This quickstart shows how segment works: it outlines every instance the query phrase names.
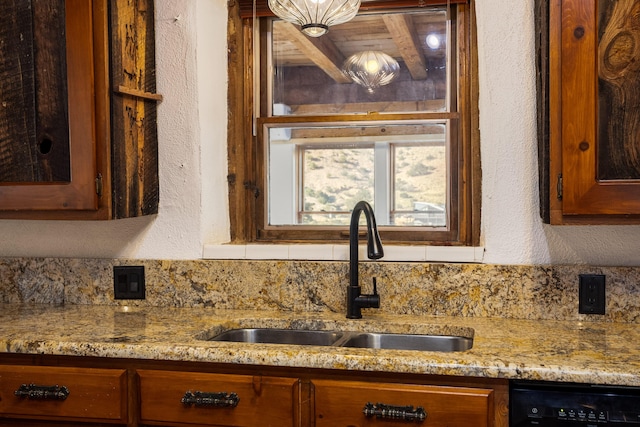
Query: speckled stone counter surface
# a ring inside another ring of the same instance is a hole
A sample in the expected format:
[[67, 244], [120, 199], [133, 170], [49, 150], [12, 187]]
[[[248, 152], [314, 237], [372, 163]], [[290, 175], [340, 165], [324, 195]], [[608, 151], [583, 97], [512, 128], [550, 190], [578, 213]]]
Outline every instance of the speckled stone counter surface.
[[[625, 323], [540, 320], [523, 320], [491, 318], [413, 316], [367, 313], [363, 319], [347, 321], [342, 314], [324, 312], [302, 313], [267, 311], [220, 310], [211, 308], [141, 307], [34, 304], [0, 304], [0, 352], [16, 353], [128, 358], [209, 362], [330, 369], [432, 374], [500, 378], [512, 378], [640, 386], [640, 332], [636, 324]], [[445, 334], [473, 336], [474, 344], [470, 350], [452, 353], [358, 349], [353, 348], [212, 342], [205, 340], [223, 330], [237, 327], [279, 327]]]
[[[524, 266], [430, 263], [361, 263], [359, 272], [364, 292], [369, 293], [372, 277], [376, 277], [382, 302], [379, 310], [366, 310], [365, 319], [350, 321], [344, 319], [348, 262], [195, 260], [191, 261], [36, 258], [0, 258], [0, 352], [211, 362], [295, 367], [528, 379], [640, 386], [640, 268], [581, 266]], [[230, 327], [284, 327], [472, 335], [475, 341], [471, 350], [452, 353], [377, 350], [333, 347], [289, 346], [213, 342], [202, 340]], [[578, 314], [578, 274], [606, 274], [606, 316]], [[147, 289], [145, 300], [115, 300], [113, 294], [113, 267], [117, 265], [144, 265]]]

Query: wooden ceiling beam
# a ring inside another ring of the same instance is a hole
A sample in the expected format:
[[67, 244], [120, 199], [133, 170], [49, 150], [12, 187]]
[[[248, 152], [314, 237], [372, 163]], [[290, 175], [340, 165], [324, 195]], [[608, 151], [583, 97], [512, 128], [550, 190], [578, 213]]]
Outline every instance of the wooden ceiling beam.
[[389, 15], [384, 15], [383, 19], [388, 30], [398, 48], [403, 59], [411, 75], [414, 80], [425, 80], [427, 77], [426, 62], [424, 54], [422, 52], [420, 42], [416, 34], [411, 16], [406, 14], [391, 14]]
[[283, 37], [292, 43], [311, 61], [321, 69], [337, 83], [352, 83], [351, 79], [343, 73], [341, 68], [345, 59], [344, 56], [331, 39], [327, 37], [314, 38], [308, 37], [301, 32], [299, 28], [290, 23], [282, 21], [273, 24], [278, 26], [278, 31]]

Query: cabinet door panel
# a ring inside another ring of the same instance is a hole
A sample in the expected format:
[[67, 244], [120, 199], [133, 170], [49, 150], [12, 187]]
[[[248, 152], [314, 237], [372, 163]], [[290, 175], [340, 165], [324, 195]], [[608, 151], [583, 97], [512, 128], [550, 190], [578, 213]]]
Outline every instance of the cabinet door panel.
[[[95, 180], [97, 176], [94, 91], [93, 34], [92, 22], [93, 18], [92, 3], [84, 0], [66, 0], [65, 12], [66, 32], [66, 62], [68, 89], [68, 114], [70, 119], [68, 123], [70, 167], [70, 179], [62, 182], [57, 181], [45, 184], [35, 182], [31, 183], [0, 183], [0, 210], [17, 210], [26, 209], [38, 211], [47, 210], [97, 210], [98, 204]], [[53, 138], [51, 135], [47, 136], [43, 129], [41, 139]], [[63, 121], [56, 126], [68, 126]], [[41, 148], [46, 151], [46, 147]]]
[[[620, 2], [613, 8], [613, 3], [604, 1], [563, 0], [558, 11], [552, 2], [551, 14], [559, 13], [561, 17], [560, 44], [561, 89], [559, 98], [551, 101], [561, 103], [562, 215], [640, 215], [640, 190], [638, 148], [638, 137], [640, 126], [640, 110], [631, 102], [637, 97], [638, 89], [628, 90], [629, 82], [637, 81], [640, 75], [633, 65], [635, 52], [632, 46], [640, 36], [640, 28], [625, 28], [625, 22], [632, 19], [638, 8], [637, 2]], [[599, 7], [609, 10], [604, 18], [599, 20]]]
[[[154, 424], [173, 423], [170, 425], [193, 425], [247, 427], [260, 426], [269, 427], [297, 426], [298, 382], [296, 378], [285, 378], [242, 375], [210, 374], [183, 372], [155, 371], [139, 370], [141, 401], [141, 422]], [[238, 398], [237, 406], [222, 406], [190, 404], [183, 403], [183, 398], [187, 392], [236, 394]]]
[[[127, 422], [127, 391], [125, 370], [86, 369], [81, 368], [13, 366], [0, 366], [0, 418], [19, 418], [57, 420], [96, 421], [118, 423]], [[45, 398], [39, 393], [44, 387], [65, 387], [68, 392], [67, 398], [56, 397], [50, 394]], [[31, 397], [15, 395], [22, 385], [33, 385], [37, 386]]]
[[0, 2], [0, 14], [4, 22], [0, 29], [0, 79], [3, 87], [0, 114], [0, 182], [28, 183], [61, 181], [66, 182], [70, 181], [69, 156], [69, 131], [68, 127], [65, 46], [64, 0], [34, 0], [30, 2]]
[[423, 424], [432, 427], [485, 427], [491, 425], [493, 402], [492, 390], [456, 387], [431, 386], [322, 380], [313, 380], [315, 399], [315, 422], [317, 427], [351, 426], [356, 427], [374, 426], [397, 427], [420, 424], [415, 421], [390, 418], [386, 419], [375, 416], [367, 417], [362, 411], [368, 403], [389, 405], [395, 407], [422, 407], [426, 413], [426, 418]]
[[605, 0], [598, 3], [597, 17], [599, 38], [598, 45], [598, 153], [598, 180], [627, 180], [640, 179], [640, 68], [638, 64], [640, 57], [640, 28], [637, 22], [637, 17], [640, 13], [640, 2], [622, 2], [611, 0]]

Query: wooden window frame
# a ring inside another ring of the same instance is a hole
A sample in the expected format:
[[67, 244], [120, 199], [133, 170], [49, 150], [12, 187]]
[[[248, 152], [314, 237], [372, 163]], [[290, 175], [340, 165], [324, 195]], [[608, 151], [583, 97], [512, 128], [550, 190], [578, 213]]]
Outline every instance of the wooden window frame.
[[[264, 179], [266, 173], [262, 145], [262, 124], [257, 126], [257, 136], [253, 136], [254, 29], [252, 15], [247, 13], [246, 5], [231, 3], [229, 10], [228, 41], [229, 45], [229, 92], [228, 149], [229, 171], [228, 176], [231, 232], [232, 243], [264, 242], [281, 243], [327, 243], [344, 242], [348, 237], [348, 227], [321, 228], [300, 226], [282, 227], [266, 227]], [[456, 186], [458, 196], [452, 203], [451, 222], [456, 226], [445, 232], [413, 227], [381, 227], [380, 232], [383, 241], [398, 244], [410, 244], [478, 246], [480, 238], [480, 160], [477, 99], [478, 95], [474, 1], [457, 0], [448, 2], [455, 5], [457, 16], [456, 37], [459, 44], [455, 61], [458, 75], [457, 104], [457, 113], [442, 113], [440, 118], [431, 113], [423, 114], [425, 119], [441, 118], [450, 119], [460, 115], [458, 151], [452, 153], [457, 162], [458, 173], [452, 177], [451, 184]], [[410, 1], [385, 2], [384, 9], [415, 7]], [[270, 117], [269, 122], [285, 121], [289, 123], [297, 121], [307, 122], [309, 118], [292, 116], [284, 118]], [[380, 121], [380, 115], [363, 115], [361, 121]], [[256, 16], [269, 16], [268, 9], [264, 10], [258, 1]], [[400, 114], [385, 114], [384, 121], [405, 118]], [[337, 122], [347, 120], [342, 116], [326, 116], [325, 120]], [[260, 99], [266, 99], [264, 85], [260, 86]], [[413, 118], [421, 118], [419, 114], [412, 114]], [[438, 3], [430, 0], [429, 5]]]

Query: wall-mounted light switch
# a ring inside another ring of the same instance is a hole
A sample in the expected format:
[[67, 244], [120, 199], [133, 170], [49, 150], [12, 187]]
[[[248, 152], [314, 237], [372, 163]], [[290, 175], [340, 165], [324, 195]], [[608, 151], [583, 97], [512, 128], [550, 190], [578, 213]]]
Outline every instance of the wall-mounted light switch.
[[145, 299], [145, 279], [144, 266], [114, 266], [113, 270], [114, 284], [114, 299]]

